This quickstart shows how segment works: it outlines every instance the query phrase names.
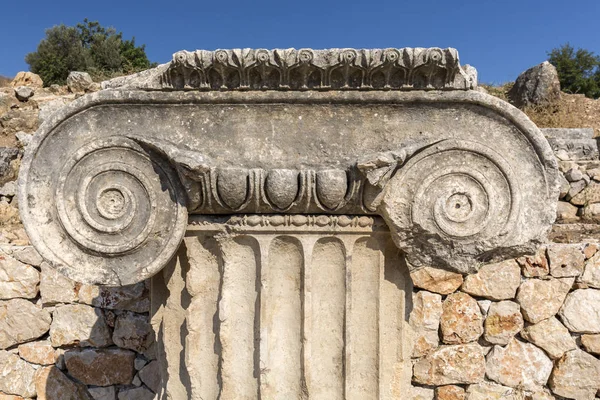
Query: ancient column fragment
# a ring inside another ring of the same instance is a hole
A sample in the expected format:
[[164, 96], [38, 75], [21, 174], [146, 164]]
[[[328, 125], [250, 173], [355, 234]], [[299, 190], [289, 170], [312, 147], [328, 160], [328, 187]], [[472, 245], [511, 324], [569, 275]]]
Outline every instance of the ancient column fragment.
[[159, 359], [164, 395], [172, 398], [235, 399], [391, 399], [404, 397], [410, 386], [411, 333], [408, 322], [412, 292], [409, 274], [439, 268], [461, 274], [477, 272], [481, 265], [529, 254], [543, 241], [554, 220], [559, 189], [556, 160], [543, 134], [523, 113], [503, 101], [475, 90], [477, 85], [475, 68], [460, 65], [456, 49], [391, 48], [387, 49], [241, 49], [176, 53], [171, 62], [138, 74], [105, 82], [102, 91], [85, 95], [47, 118], [25, 153], [19, 178], [19, 204], [24, 224], [32, 243], [49, 265], [75, 281], [113, 286], [133, 284], [152, 277], [152, 316], [159, 343]]

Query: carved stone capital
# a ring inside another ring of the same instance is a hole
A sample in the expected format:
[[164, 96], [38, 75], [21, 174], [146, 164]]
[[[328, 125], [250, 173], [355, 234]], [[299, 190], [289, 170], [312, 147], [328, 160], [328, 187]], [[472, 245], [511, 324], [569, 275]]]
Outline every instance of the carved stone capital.
[[[294, 91], [164, 91], [120, 89], [89, 94], [68, 105], [43, 124], [24, 157], [19, 184], [19, 202], [24, 223], [34, 245], [46, 259], [71, 278], [85, 282], [119, 285], [140, 281], [155, 274], [174, 255], [187, 227], [187, 214], [212, 215], [248, 214], [247, 220], [276, 222], [282, 218], [266, 219], [257, 214], [280, 214], [290, 226], [301, 220], [303, 215], [316, 214], [337, 224], [360, 224], [361, 216], [382, 215], [397, 246], [404, 251], [411, 265], [431, 265], [463, 272], [474, 272], [480, 264], [523, 254], [542, 242], [554, 219], [558, 193], [556, 160], [543, 134], [521, 111], [494, 97], [470, 90]], [[234, 65], [241, 80], [244, 72], [273, 68], [284, 71], [277, 52], [255, 51], [248, 60], [236, 50], [221, 52], [194, 53], [194, 73], [221, 68], [224, 77]], [[364, 71], [364, 51], [294, 53], [297, 60], [285, 67], [294, 70], [324, 65], [322, 72], [332, 86], [337, 73], [322, 63], [334, 54], [336, 71]], [[388, 61], [407, 52], [386, 50], [380, 55]], [[289, 72], [296, 83], [282, 82], [297, 90], [304, 78]], [[189, 67], [187, 58], [173, 62], [167, 70], [183, 65]], [[254, 80], [243, 81], [253, 88]], [[397, 57], [394, 66], [402, 68]]]

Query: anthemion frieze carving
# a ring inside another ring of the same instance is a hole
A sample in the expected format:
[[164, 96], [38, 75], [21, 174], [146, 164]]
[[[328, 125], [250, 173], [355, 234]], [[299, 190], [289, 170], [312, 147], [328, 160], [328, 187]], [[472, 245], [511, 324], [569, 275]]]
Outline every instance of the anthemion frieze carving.
[[473, 68], [461, 69], [457, 50], [452, 48], [389, 48], [385, 49], [330, 49], [324, 50], [302, 49], [250, 49], [181, 51], [174, 54], [172, 62], [159, 68], [153, 74], [143, 73], [132, 79], [127, 80], [119, 78], [106, 83], [105, 87], [140, 85], [147, 89], [255, 90], [390, 90], [473, 89], [476, 85], [476, 76]]
[[459, 65], [455, 49], [433, 49], [341, 50], [244, 50], [177, 52], [172, 62], [127, 78], [121, 78], [105, 83], [106, 90], [84, 96], [63, 109], [43, 124], [24, 158], [19, 187], [22, 219], [34, 245], [53, 265], [76, 280], [114, 285], [137, 282], [157, 273], [174, 254], [187, 228], [188, 215], [272, 214], [382, 216], [396, 245], [404, 251], [411, 266], [432, 265], [464, 272], [476, 270], [481, 263], [522, 254], [542, 242], [555, 217], [557, 190], [556, 159], [541, 132], [525, 115], [505, 102], [474, 90], [465, 90], [477, 84]]

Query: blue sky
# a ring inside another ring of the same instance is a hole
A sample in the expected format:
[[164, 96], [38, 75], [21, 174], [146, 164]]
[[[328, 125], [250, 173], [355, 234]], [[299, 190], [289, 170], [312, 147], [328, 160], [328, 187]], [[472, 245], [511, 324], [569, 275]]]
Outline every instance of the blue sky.
[[137, 44], [145, 44], [150, 60], [162, 63], [170, 60], [172, 54], [178, 50], [210, 49], [241, 47], [283, 48], [292, 47], [328, 48], [333, 47], [457, 47], [463, 64], [472, 64], [478, 69], [481, 82], [498, 83], [514, 80], [520, 72], [545, 60], [547, 51], [567, 42], [600, 54], [600, 0], [501, 0], [459, 1], [425, 0], [367, 1], [347, 0], [343, 1], [311, 0], [292, 1], [280, 0], [213, 1], [195, 0], [156, 1], [102, 0], [98, 1], [74, 0], [30, 0], [24, 1], [0, 0], [0, 9], [3, 15], [0, 25], [0, 75], [14, 76], [19, 70], [27, 70], [24, 55], [35, 50], [46, 29], [59, 24], [74, 25], [84, 19], [97, 20], [104, 26], [113, 26], [128, 38], [135, 35]]

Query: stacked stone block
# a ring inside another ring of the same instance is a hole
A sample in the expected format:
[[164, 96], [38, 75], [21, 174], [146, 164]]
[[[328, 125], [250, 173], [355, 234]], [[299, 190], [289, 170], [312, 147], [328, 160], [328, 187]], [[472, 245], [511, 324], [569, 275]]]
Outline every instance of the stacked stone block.
[[552, 244], [540, 249], [536, 255], [484, 266], [477, 274], [464, 276], [451, 272], [443, 272], [427, 266], [410, 274], [415, 287], [410, 323], [414, 330], [416, 344], [413, 351], [413, 370], [414, 398], [419, 399], [594, 399], [600, 388], [600, 361], [597, 357], [600, 327], [600, 254], [598, 243], [580, 244]]
[[128, 286], [111, 288], [79, 284], [61, 275], [47, 265], [32, 247], [3, 245], [0, 249], [0, 372], [0, 399], [104, 399], [153, 399], [160, 383], [157, 367], [154, 335], [149, 322], [149, 290], [144, 282]]

